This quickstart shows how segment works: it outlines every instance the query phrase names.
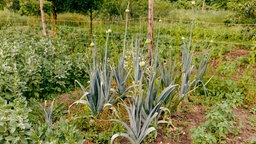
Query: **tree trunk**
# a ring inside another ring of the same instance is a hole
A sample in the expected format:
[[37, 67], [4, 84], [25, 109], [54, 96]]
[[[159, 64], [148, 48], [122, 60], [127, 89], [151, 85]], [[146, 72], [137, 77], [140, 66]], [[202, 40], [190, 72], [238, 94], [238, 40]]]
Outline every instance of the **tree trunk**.
[[44, 1], [45, 0], [40, 0], [40, 7], [41, 13], [42, 23], [43, 31], [43, 35], [47, 36], [46, 35], [46, 22], [44, 10], [44, 3], [43, 5]]
[[152, 59], [153, 42], [153, 12], [154, 0], [148, 0], [148, 38], [150, 41], [148, 45], [148, 64], [151, 65]]
[[93, 11], [91, 7], [89, 11], [90, 11], [90, 30], [89, 34], [91, 39], [92, 39], [92, 35], [93, 23], [92, 25], [93, 17]]
[[203, 0], [202, 8], [202, 12], [205, 12], [205, 0]]

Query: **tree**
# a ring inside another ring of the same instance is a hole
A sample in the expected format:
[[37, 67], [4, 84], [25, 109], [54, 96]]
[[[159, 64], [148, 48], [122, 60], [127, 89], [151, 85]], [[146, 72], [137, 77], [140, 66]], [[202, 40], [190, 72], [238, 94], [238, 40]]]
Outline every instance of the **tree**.
[[54, 20], [55, 25], [56, 23], [57, 17], [57, 13], [62, 12], [74, 12], [78, 13], [85, 14], [89, 13], [90, 19], [90, 36], [92, 36], [92, 27], [93, 15], [93, 11], [98, 10], [101, 8], [103, 1], [104, 0], [48, 0], [48, 1], [52, 2], [52, 13]]
[[[22, 15], [35, 16], [39, 16], [41, 15], [40, 6], [40, 1], [36, 0], [19, 0], [19, 6], [20, 8], [18, 12]], [[47, 1], [44, 1], [43, 6], [44, 4], [44, 11], [46, 14], [50, 14], [51, 5], [52, 4]]]
[[19, 0], [0, 0], [0, 9], [4, 9], [5, 8], [15, 11], [15, 12], [19, 10], [20, 9]]

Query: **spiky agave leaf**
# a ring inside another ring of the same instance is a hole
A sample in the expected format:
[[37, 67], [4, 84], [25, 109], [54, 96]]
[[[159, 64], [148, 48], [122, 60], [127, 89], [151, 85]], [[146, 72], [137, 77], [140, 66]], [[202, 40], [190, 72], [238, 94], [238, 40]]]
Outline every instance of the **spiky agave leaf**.
[[137, 144], [135, 140], [134, 142], [134, 138], [133, 140], [127, 133], [120, 133], [118, 134], [114, 134], [111, 138], [111, 144], [113, 144], [114, 140], [118, 137], [124, 137], [128, 139], [128, 141], [129, 139], [132, 144]]
[[159, 95], [156, 100], [157, 104], [158, 103], [161, 101], [165, 102], [169, 100], [169, 99], [173, 97], [175, 91], [178, 85], [177, 84], [175, 85], [170, 84], [170, 85], [163, 90]]
[[153, 76], [151, 74], [150, 77], [149, 85], [147, 95], [145, 101], [144, 107], [146, 112], [146, 113], [150, 114], [149, 113], [153, 108], [155, 104], [156, 96], [158, 91], [159, 85], [155, 90], [155, 82], [157, 74], [156, 72]]
[[[80, 82], [76, 81], [80, 86], [83, 90], [84, 91], [84, 95], [77, 101], [70, 105], [70, 107], [74, 105], [75, 104], [82, 103], [80, 104], [85, 104], [87, 105], [94, 116], [98, 114], [103, 108], [106, 102], [105, 101], [104, 95], [102, 89], [100, 76], [98, 70], [96, 69], [95, 71], [91, 73], [90, 78], [90, 93], [86, 91], [86, 90], [82, 84]], [[84, 97], [86, 97], [86, 100], [83, 100]]]
[[134, 144], [140, 144], [148, 134], [156, 130], [154, 127], [149, 127], [150, 124], [157, 115], [158, 114], [157, 112], [159, 108], [160, 104], [159, 104], [156, 106], [154, 108], [151, 112], [147, 117], [145, 121], [143, 121], [142, 114], [143, 111], [142, 100], [141, 98], [136, 98], [138, 99], [134, 99], [132, 104], [128, 107], [129, 106], [125, 106], [129, 117], [129, 120], [130, 126], [124, 122], [119, 120], [112, 120], [120, 123], [126, 128], [127, 132], [128, 133], [114, 134], [111, 139], [111, 143], [113, 143], [114, 139], [120, 136], [126, 137], [127, 138]]
[[190, 88], [190, 84], [189, 82], [191, 73], [193, 68], [192, 63], [192, 56], [189, 49], [190, 47], [190, 45], [187, 49], [185, 44], [183, 45], [182, 56], [182, 60], [183, 64], [182, 71], [182, 81], [180, 93], [179, 98], [179, 100], [183, 98], [181, 97], [186, 97], [186, 95]]
[[208, 65], [209, 58], [210, 57], [205, 54], [202, 54], [200, 57], [200, 61], [199, 66], [196, 72], [194, 80], [195, 84], [194, 85], [195, 90], [198, 86], [202, 85], [200, 86], [203, 86], [204, 92], [206, 96], [208, 92], [207, 93], [207, 89], [206, 86], [202, 80], [204, 76]]

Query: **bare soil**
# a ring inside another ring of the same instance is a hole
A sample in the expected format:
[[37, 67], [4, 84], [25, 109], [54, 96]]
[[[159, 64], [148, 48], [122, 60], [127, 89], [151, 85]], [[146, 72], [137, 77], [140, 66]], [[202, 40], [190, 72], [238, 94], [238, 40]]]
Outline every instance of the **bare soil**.
[[[228, 138], [226, 140], [228, 144], [233, 144], [248, 143], [252, 139], [256, 139], [256, 124], [253, 125], [253, 126], [249, 124], [249, 118], [254, 119], [254, 122], [256, 122], [256, 118], [254, 114], [249, 111], [250, 108], [247, 109], [242, 107], [237, 107], [237, 108], [233, 110], [233, 112], [235, 115], [237, 119], [237, 122], [234, 124], [238, 126], [241, 124], [242, 126], [242, 127], [239, 134], [235, 136], [233, 135], [228, 135]], [[240, 121], [240, 124], [239, 123]]]

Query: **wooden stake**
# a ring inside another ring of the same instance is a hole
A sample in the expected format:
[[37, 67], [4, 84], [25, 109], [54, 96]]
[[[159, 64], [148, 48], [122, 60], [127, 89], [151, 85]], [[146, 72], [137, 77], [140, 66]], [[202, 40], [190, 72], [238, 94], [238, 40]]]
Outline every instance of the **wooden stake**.
[[42, 23], [43, 31], [43, 35], [46, 36], [46, 23], [44, 9], [44, 3], [43, 5], [44, 1], [45, 0], [40, 0], [40, 7], [41, 13]]

